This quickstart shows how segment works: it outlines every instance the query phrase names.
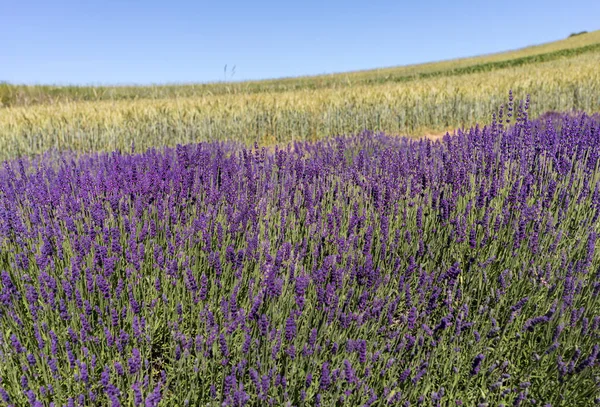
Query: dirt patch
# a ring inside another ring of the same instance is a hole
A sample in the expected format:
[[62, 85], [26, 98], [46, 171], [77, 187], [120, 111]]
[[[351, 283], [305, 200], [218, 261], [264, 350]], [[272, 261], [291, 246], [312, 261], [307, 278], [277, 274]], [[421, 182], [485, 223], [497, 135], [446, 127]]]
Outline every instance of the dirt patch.
[[[427, 134], [419, 136], [403, 136], [410, 138], [418, 140], [419, 139], [429, 139], [433, 141], [442, 140], [444, 136], [445, 136], [447, 132], [441, 133], [435, 133]], [[287, 143], [283, 143], [278, 145], [276, 144], [267, 144], [263, 145], [259, 144], [259, 152], [264, 148], [267, 153], [271, 154], [275, 152], [277, 145], [280, 150], [287, 150]], [[248, 151], [256, 152], [255, 151], [254, 145], [245, 146]], [[451, 135], [454, 133], [450, 130], [449, 134]], [[323, 139], [322, 141], [327, 139]]]
[[434, 134], [428, 134], [418, 137], [421, 138], [425, 138], [429, 139], [433, 141], [440, 140], [445, 136], [446, 132], [442, 133]]

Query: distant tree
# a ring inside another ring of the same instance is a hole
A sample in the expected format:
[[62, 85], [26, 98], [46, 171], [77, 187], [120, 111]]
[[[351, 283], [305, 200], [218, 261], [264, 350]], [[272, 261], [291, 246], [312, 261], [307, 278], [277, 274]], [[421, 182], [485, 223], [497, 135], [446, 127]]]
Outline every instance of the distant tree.
[[569, 37], [569, 38], [572, 37], [588, 33], [587, 31], [580, 31], [582, 32], [574, 33], [570, 34]]

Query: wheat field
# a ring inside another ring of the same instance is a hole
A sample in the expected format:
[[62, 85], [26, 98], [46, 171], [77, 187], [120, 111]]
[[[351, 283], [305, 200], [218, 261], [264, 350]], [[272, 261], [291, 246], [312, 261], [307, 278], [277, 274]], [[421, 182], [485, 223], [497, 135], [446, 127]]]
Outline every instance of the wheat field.
[[271, 145], [277, 143], [318, 140], [331, 135], [356, 133], [366, 129], [390, 134], [417, 136], [442, 133], [488, 120], [511, 89], [519, 100], [529, 95], [534, 102], [531, 107], [532, 117], [550, 110], [600, 112], [600, 30], [565, 40], [506, 53], [436, 63], [335, 75], [227, 84], [151, 87], [96, 88], [88, 87], [21, 87], [34, 95], [37, 91], [41, 96], [27, 96], [14, 85], [4, 85], [19, 102], [0, 108], [0, 159], [39, 154], [50, 149], [84, 151], [129, 150], [133, 144], [140, 151], [159, 145], [172, 146], [190, 142], [232, 140], [248, 144]]

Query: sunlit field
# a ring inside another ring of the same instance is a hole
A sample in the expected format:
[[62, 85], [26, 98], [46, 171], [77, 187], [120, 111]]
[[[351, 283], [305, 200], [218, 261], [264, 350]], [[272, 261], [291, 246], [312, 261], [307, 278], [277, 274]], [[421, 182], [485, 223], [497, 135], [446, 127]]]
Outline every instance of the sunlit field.
[[503, 54], [416, 66], [319, 77], [248, 83], [136, 88], [66, 88], [5, 86], [12, 95], [24, 94], [0, 110], [0, 159], [39, 154], [50, 149], [82, 151], [131, 151], [132, 143], [139, 152], [155, 146], [168, 146], [205, 141], [236, 140], [250, 147], [254, 144], [271, 145], [299, 141], [316, 141], [332, 135], [351, 134], [366, 130], [411, 136], [434, 135], [488, 121], [511, 89], [519, 97], [532, 96], [530, 112], [532, 118], [547, 111], [584, 111], [591, 114], [600, 110], [600, 30], [566, 40]]
[[142, 87], [65, 87], [0, 85], [0, 406], [491, 406], [592, 406], [600, 404], [600, 162], [600, 30], [553, 43], [500, 54], [435, 63], [344, 74], [250, 82]]

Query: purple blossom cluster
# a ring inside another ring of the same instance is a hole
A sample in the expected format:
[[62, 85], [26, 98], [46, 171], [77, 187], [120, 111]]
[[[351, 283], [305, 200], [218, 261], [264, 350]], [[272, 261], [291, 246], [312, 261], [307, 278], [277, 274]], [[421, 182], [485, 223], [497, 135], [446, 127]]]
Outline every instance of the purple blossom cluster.
[[600, 117], [569, 114], [533, 121], [528, 118], [527, 102], [515, 102], [512, 96], [490, 125], [459, 132], [436, 142], [393, 137], [369, 132], [315, 143], [294, 143], [282, 149], [245, 149], [230, 143], [189, 145], [134, 154], [61, 155], [59, 159], [42, 157], [5, 162], [0, 173], [0, 404], [37, 406], [334, 405], [563, 405], [567, 394], [571, 405], [591, 405], [600, 390], [600, 257], [595, 249], [600, 223]]

